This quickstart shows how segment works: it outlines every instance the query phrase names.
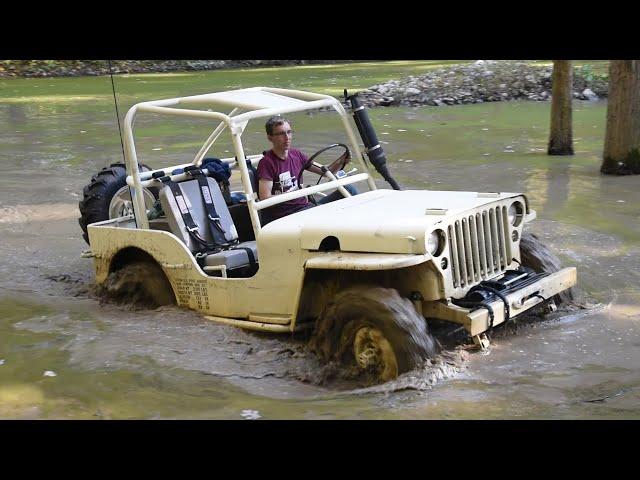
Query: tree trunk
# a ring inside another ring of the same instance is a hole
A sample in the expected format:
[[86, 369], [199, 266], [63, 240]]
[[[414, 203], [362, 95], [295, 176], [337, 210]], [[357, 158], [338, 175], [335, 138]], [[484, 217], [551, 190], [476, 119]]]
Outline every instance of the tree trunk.
[[552, 88], [551, 124], [548, 148], [548, 155], [574, 155], [572, 141], [572, 93], [573, 88], [571, 60], [554, 60], [553, 67]]
[[606, 129], [601, 173], [623, 175], [640, 173], [640, 60], [612, 60], [610, 64], [609, 77], [609, 92]]

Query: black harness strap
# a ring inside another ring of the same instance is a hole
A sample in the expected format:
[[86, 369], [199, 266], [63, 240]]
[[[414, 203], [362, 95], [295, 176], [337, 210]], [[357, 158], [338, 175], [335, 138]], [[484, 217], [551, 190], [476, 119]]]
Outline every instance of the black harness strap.
[[197, 243], [201, 245], [201, 250], [213, 251], [221, 249], [214, 244], [208, 243], [200, 234], [198, 225], [195, 223], [187, 205], [183, 193], [178, 184], [172, 181], [169, 176], [159, 177], [160, 182], [169, 187], [176, 201], [186, 227], [189, 234]]
[[225, 245], [229, 243], [226, 238], [224, 229], [222, 226], [219, 215], [216, 210], [214, 205], [213, 198], [207, 179], [200, 169], [194, 168], [188, 170], [188, 173], [198, 181], [200, 193], [207, 213], [207, 217], [209, 221], [210, 230], [215, 243], [219, 245]]

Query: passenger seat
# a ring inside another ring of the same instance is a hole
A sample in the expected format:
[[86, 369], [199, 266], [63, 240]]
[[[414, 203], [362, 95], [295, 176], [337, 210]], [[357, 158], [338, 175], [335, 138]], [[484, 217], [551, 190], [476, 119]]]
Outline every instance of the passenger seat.
[[[204, 266], [224, 266], [231, 271], [253, 266], [256, 271], [258, 258], [255, 240], [241, 243], [233, 246], [229, 249], [207, 255], [203, 262]], [[174, 195], [168, 185], [164, 185], [161, 189], [159, 195], [161, 204], [172, 232], [187, 246], [192, 253], [200, 252], [202, 246], [192, 238], [188, 231]], [[199, 235], [209, 243], [213, 242], [206, 210], [200, 191], [197, 179], [193, 179], [178, 183], [187, 207], [198, 229]], [[213, 178], [206, 177], [212, 195], [212, 199], [222, 227], [225, 232], [225, 239], [230, 242], [238, 240], [238, 234], [230, 213], [218, 184]]]

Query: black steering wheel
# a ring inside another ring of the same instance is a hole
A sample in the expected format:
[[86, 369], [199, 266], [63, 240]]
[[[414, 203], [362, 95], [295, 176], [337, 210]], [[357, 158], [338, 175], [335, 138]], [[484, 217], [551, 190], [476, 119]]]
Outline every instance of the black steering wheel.
[[[350, 157], [350, 151], [347, 145], [342, 143], [335, 143], [321, 149], [314, 153], [308, 160], [299, 174], [297, 180], [297, 184], [300, 185], [301, 179], [303, 172], [309, 168], [313, 163], [316, 157], [327, 151], [331, 149], [340, 147], [344, 149], [343, 155], [346, 154]], [[318, 180], [318, 184], [328, 170], [323, 164], [323, 172]]]

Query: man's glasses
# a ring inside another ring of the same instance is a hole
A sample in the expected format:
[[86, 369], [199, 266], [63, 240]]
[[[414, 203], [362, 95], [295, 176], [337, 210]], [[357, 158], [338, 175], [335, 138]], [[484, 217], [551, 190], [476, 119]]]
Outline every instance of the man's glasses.
[[272, 136], [283, 136], [287, 135], [288, 136], [292, 136], [294, 132], [293, 130], [288, 130], [286, 131], [279, 132], [277, 133], [273, 133]]

